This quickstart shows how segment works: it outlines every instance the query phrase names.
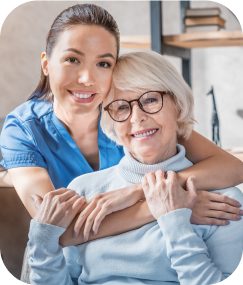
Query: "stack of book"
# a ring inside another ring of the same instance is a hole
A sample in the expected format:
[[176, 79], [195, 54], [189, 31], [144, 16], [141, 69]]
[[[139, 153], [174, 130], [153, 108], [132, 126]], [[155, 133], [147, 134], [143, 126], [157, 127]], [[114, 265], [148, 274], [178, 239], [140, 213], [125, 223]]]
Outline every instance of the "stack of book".
[[185, 9], [185, 16], [184, 20], [185, 28], [184, 33], [204, 32], [219, 31], [220, 29], [225, 28], [225, 20], [220, 17], [221, 12], [219, 8], [199, 8], [197, 9]]

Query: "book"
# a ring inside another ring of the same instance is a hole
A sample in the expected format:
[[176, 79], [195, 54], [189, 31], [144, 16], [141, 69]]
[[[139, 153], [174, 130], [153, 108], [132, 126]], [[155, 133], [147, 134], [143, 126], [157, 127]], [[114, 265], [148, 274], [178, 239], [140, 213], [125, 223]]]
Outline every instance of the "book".
[[210, 16], [208, 17], [185, 17], [184, 20], [185, 26], [189, 26], [206, 25], [220, 25], [221, 27], [225, 27], [225, 20], [218, 16]]
[[191, 9], [185, 9], [185, 16], [193, 17], [204, 16], [219, 16], [221, 14], [221, 10], [218, 8], [193, 8]]
[[189, 26], [185, 27], [184, 32], [185, 33], [189, 33], [206, 32], [211, 32], [218, 31], [222, 29], [222, 27], [218, 25], [201, 25], [197, 26]]

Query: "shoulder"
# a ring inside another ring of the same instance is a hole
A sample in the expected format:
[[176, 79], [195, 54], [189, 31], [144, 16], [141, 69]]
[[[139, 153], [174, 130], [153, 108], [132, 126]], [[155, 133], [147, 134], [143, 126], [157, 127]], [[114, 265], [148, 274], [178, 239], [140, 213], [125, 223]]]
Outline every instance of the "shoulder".
[[117, 170], [116, 166], [114, 166], [109, 168], [95, 172], [84, 174], [76, 178], [69, 184], [67, 188], [70, 189], [75, 190], [80, 196], [84, 196], [88, 199], [92, 197], [94, 194], [103, 192], [102, 189], [107, 187], [114, 179], [116, 175]]
[[15, 118], [22, 122], [22, 123], [33, 119], [39, 119], [53, 111], [52, 110], [52, 103], [44, 101], [39, 100], [36, 98], [31, 99], [33, 100], [29, 100], [25, 102], [19, 106], [8, 115], [6, 119], [6, 123], [10, 118]]

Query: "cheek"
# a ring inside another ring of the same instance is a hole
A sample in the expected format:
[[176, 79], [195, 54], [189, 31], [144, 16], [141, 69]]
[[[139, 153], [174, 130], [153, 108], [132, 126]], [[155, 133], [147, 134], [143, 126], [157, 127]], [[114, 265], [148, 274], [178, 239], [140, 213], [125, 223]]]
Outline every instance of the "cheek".
[[121, 142], [127, 137], [128, 131], [128, 127], [126, 123], [125, 122], [123, 123], [114, 122], [116, 123], [114, 125], [115, 131]]
[[98, 81], [99, 83], [100, 88], [107, 94], [110, 89], [111, 84], [112, 80], [112, 71], [105, 71], [107, 72], [103, 72], [103, 73], [98, 75], [97, 78], [98, 80], [96, 82]]
[[50, 69], [50, 83], [53, 90], [57, 90], [67, 85], [73, 80], [74, 76], [73, 72], [69, 72], [64, 68], [60, 67], [62, 66], [57, 66], [57, 67]]

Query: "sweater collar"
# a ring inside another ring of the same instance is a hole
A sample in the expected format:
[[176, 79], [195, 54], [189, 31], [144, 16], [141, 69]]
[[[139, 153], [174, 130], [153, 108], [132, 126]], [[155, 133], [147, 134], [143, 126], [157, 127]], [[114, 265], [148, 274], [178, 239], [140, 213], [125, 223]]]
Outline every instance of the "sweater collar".
[[139, 183], [142, 179], [145, 174], [150, 172], [154, 172], [161, 169], [165, 172], [170, 170], [176, 172], [180, 171], [191, 166], [192, 164], [185, 156], [185, 148], [181, 145], [177, 144], [177, 149], [178, 153], [174, 156], [162, 162], [157, 164], [149, 165], [143, 164], [134, 159], [126, 148], [124, 147], [125, 156], [122, 159], [118, 165], [118, 171], [119, 175], [127, 181], [131, 183]]

